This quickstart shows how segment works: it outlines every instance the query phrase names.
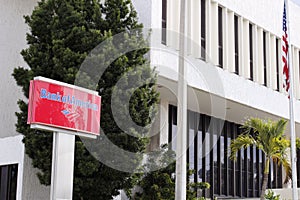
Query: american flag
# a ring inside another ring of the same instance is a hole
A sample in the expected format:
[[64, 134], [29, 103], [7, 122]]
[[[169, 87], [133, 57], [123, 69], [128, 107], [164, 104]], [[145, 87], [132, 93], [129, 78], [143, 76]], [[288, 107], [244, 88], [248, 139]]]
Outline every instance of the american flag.
[[283, 71], [283, 87], [289, 94], [290, 82], [289, 71], [288, 60], [287, 62], [288, 56], [288, 42], [287, 25], [286, 4], [284, 0], [283, 22], [282, 27], [283, 28], [282, 43], [282, 53]]

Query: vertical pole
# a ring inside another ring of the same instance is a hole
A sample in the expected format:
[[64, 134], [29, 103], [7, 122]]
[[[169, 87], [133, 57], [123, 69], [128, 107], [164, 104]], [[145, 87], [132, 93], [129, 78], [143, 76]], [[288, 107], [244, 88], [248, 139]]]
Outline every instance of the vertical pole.
[[59, 132], [54, 132], [53, 135], [52, 169], [51, 178], [51, 185], [50, 200], [58, 200], [62, 199], [67, 200], [72, 200], [73, 186], [73, 181], [74, 161], [75, 139], [75, 135], [68, 134]]
[[289, 93], [290, 97], [289, 101], [290, 119], [291, 142], [291, 154], [292, 174], [292, 186], [293, 200], [298, 200], [297, 183], [297, 179], [296, 158], [296, 141], [295, 130], [294, 109], [294, 99], [293, 74], [293, 73], [292, 50], [290, 40], [291, 35], [290, 34], [290, 30], [289, 11], [289, 7], [288, 0], [285, 0], [286, 6], [287, 18], [288, 30], [287, 28], [288, 34], [288, 62], [289, 70], [290, 86]]
[[186, 136], [187, 128], [187, 83], [185, 78], [186, 74], [186, 71], [184, 63], [185, 51], [185, 16], [186, 2], [185, 0], [181, 0], [180, 13], [180, 23], [179, 48], [178, 81], [178, 114], [177, 121], [178, 129], [176, 141], [177, 145], [176, 146], [176, 175], [175, 196], [175, 200], [186, 200], [186, 170], [186, 163], [187, 135]]

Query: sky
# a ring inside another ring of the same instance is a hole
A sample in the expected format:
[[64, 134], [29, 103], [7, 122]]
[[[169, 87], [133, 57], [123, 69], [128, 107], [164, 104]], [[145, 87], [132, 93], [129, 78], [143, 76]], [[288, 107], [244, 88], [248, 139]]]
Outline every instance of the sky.
[[294, 2], [300, 6], [300, 0], [291, 0]]

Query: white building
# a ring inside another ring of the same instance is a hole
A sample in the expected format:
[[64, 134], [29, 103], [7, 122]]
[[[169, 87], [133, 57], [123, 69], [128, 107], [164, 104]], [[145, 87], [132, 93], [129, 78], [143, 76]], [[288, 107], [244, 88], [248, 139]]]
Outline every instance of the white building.
[[[258, 197], [262, 178], [262, 167], [263, 155], [255, 147], [239, 153], [238, 162], [233, 162], [228, 159], [225, 152], [230, 142], [239, 132], [238, 126], [248, 117], [273, 118], [271, 119], [289, 118], [288, 98], [283, 89], [281, 54], [283, 0], [245, 0], [241, 1], [233, 0], [187, 0], [186, 32], [187, 36], [187, 53], [186, 58], [188, 89], [188, 138], [189, 148], [187, 155], [191, 168], [198, 172], [189, 181], [209, 181], [212, 187], [204, 193], [208, 197], [216, 196], [220, 197], [245, 198]], [[9, 199], [8, 194], [16, 195], [16, 199], [49, 199], [50, 188], [40, 185], [35, 175], [36, 170], [31, 167], [30, 159], [25, 155], [21, 137], [15, 130], [16, 118], [13, 113], [18, 110], [16, 102], [18, 98], [22, 98], [22, 93], [11, 75], [14, 67], [26, 65], [19, 52], [26, 47], [25, 35], [28, 30], [22, 16], [30, 13], [36, 4], [36, 0], [27, 1], [13, 0], [8, 1], [0, 0], [0, 61], [2, 68], [2, 83], [0, 88], [3, 98], [0, 104], [1, 109], [0, 156], [0, 171], [1, 177], [0, 199]], [[180, 0], [135, 0], [134, 4], [140, 19], [144, 26], [159, 30], [159, 34], [152, 37], [152, 45], [157, 48], [151, 50], [151, 64], [157, 67], [161, 94], [161, 131], [157, 144], [170, 143], [173, 149], [175, 145], [174, 137], [177, 129], [176, 101], [178, 63], [177, 59], [178, 49], [179, 16]], [[290, 1], [290, 26], [294, 76], [295, 111], [296, 133], [300, 131], [300, 90], [300, 28], [300, 7]], [[271, 166], [269, 189], [287, 187], [282, 185], [281, 170]], [[281, 193], [285, 193], [285, 198], [290, 199], [292, 193], [287, 189], [281, 189]], [[204, 138], [209, 138], [203, 145]], [[165, 27], [167, 31], [160, 29]]]

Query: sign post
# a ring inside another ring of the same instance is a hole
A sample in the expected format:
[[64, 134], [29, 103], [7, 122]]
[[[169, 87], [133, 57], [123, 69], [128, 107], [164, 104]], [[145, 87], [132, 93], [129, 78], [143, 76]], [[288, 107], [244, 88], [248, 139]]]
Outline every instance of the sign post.
[[74, 161], [75, 139], [75, 135], [67, 134], [59, 132], [54, 132], [53, 139], [52, 165], [51, 183], [50, 200], [71, 200], [73, 191], [73, 181]]
[[53, 132], [52, 172], [51, 177], [51, 189], [50, 200], [71, 200], [73, 191], [74, 156], [75, 144], [75, 135], [77, 135], [92, 138], [96, 138], [100, 133], [100, 118], [101, 98], [96, 91], [89, 90], [72, 85], [41, 77], [37, 77], [32, 81], [30, 83], [30, 89], [28, 109], [28, 116], [27, 123], [31, 125], [31, 128], [45, 130]]

